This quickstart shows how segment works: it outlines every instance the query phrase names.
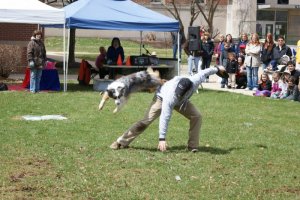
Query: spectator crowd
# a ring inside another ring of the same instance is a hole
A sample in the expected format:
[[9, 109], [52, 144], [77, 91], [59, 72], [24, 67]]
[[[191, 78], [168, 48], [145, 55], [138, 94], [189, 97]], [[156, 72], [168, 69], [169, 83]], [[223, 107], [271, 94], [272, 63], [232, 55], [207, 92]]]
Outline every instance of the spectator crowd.
[[[229, 75], [228, 79], [221, 79], [221, 88], [252, 90], [254, 96], [260, 96], [278, 99], [286, 99], [296, 101], [300, 101], [300, 86], [299, 81], [300, 73], [300, 69], [296, 68], [296, 51], [291, 49], [285, 42], [285, 38], [282, 36], [278, 36], [276, 41], [271, 33], [268, 33], [261, 43], [258, 33], [254, 33], [250, 34], [242, 33], [237, 42], [234, 42], [231, 34], [224, 35], [220, 34], [213, 43], [210, 37], [210, 33], [201, 31], [199, 49], [197, 52], [192, 52], [188, 49], [189, 37], [182, 46], [182, 47], [188, 56], [188, 71], [189, 75], [192, 75], [199, 70], [203, 70], [209, 67], [212, 60], [213, 55], [215, 56], [217, 65], [223, 65], [226, 69]], [[206, 77], [206, 82], [209, 82], [209, 77]], [[261, 68], [262, 72], [259, 76], [259, 70]]]

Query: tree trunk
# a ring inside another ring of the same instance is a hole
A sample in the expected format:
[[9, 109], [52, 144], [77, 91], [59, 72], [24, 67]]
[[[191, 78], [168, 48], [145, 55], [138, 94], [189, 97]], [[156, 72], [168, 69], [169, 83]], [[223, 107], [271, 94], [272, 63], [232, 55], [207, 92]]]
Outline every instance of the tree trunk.
[[69, 58], [68, 62], [70, 63], [74, 63], [75, 61], [75, 41], [76, 33], [76, 29], [71, 28], [70, 31], [70, 36], [69, 41], [70, 39], [69, 44], [70, 44], [69, 47]]

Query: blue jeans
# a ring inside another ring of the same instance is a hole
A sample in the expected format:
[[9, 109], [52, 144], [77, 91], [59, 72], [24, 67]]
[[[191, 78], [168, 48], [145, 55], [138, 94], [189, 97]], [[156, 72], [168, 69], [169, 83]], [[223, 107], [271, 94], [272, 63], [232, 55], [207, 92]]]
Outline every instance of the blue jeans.
[[202, 64], [202, 60], [201, 57], [195, 57], [191, 55], [190, 55], [187, 60], [188, 62], [188, 74], [191, 75], [193, 74], [193, 68], [195, 68], [196, 72], [196, 73], [202, 68], [200, 68]]
[[[211, 57], [207, 58], [203, 58], [203, 62], [201, 68], [203, 70], [209, 68], [210, 68], [211, 61]], [[209, 79], [209, 76], [207, 76], [206, 79]]]
[[262, 65], [263, 70], [267, 69], [267, 68], [269, 64], [264, 63], [260, 64]]
[[258, 71], [259, 67], [252, 67], [246, 66], [247, 72], [247, 86], [251, 91], [254, 88], [258, 88]]
[[277, 61], [275, 60], [271, 60], [270, 63], [272, 67], [273, 72], [274, 71], [278, 70], [277, 65]]
[[[228, 85], [228, 79], [222, 78], [221, 82], [221, 86], [224, 87], [226, 85]], [[221, 60], [220, 65], [224, 66], [226, 69], [226, 67], [228, 60], [226, 59], [222, 59], [222, 62]]]
[[[173, 58], [176, 59], [177, 59], [177, 53], [178, 45], [177, 44], [173, 44]], [[181, 52], [182, 54], [181, 46], [179, 46], [179, 59], [181, 59]]]
[[42, 69], [40, 68], [33, 68], [35, 69], [30, 69], [30, 92], [36, 93], [34, 92], [39, 92], [40, 88], [40, 82], [42, 74]]

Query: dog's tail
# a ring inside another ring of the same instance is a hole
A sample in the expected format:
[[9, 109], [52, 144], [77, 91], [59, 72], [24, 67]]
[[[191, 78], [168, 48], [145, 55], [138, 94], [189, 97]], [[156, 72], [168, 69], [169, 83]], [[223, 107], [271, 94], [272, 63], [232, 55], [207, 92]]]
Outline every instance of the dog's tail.
[[100, 93], [102, 96], [102, 98], [99, 104], [99, 105], [98, 109], [101, 110], [102, 110], [102, 109], [104, 106], [105, 102], [109, 99], [108, 93], [106, 90], [104, 93]]

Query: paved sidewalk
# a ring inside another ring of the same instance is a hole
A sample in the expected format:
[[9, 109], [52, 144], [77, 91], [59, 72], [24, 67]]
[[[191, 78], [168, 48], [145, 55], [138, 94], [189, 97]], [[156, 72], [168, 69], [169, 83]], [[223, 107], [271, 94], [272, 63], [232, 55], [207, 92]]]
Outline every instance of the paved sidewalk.
[[[221, 88], [220, 79], [216, 74], [210, 76], [209, 81], [208, 83], [202, 83], [202, 85], [204, 89], [208, 89], [222, 91], [238, 93], [246, 95], [253, 96], [253, 91], [247, 91], [244, 89], [233, 89]], [[187, 70], [187, 65], [182, 65], [180, 70], [180, 74], [183, 75], [188, 75]]]
[[[253, 91], [247, 91], [243, 89], [233, 89], [221, 88], [220, 85], [220, 81], [218, 76], [216, 75], [211, 75], [210, 78], [209, 83], [202, 83], [203, 88], [205, 89], [209, 89], [214, 90], [231, 92], [238, 93], [246, 95], [253, 95]], [[48, 57], [57, 60], [61, 60], [62, 62], [62, 58], [61, 53], [49, 52], [47, 52]], [[24, 74], [11, 74], [9, 78], [17, 80], [23, 80], [24, 76]], [[180, 70], [180, 75], [187, 76], [188, 76], [187, 69], [187, 65], [181, 65]], [[78, 75], [76, 74], [69, 74], [68, 76], [68, 80], [77, 80]], [[63, 74], [59, 74], [59, 77], [62, 83], [63, 78]], [[90, 63], [94, 66], [94, 62], [92, 61], [87, 61]], [[76, 59], [77, 62], [81, 62], [81, 60], [80, 59]]]

